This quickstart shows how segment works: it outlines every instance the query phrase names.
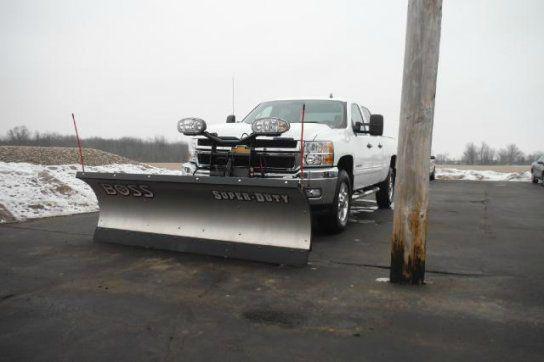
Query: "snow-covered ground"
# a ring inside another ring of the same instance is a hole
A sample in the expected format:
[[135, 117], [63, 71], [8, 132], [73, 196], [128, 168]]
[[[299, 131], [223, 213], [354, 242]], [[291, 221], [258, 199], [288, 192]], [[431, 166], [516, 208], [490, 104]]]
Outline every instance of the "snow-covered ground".
[[[85, 183], [75, 177], [76, 172], [81, 169], [79, 165], [38, 165], [26, 163], [10, 163], [0, 162], [0, 223], [12, 221], [20, 221], [32, 218], [55, 216], [96, 211], [98, 210], [97, 201], [92, 189]], [[127, 173], [180, 174], [182, 172], [158, 168], [137, 164], [113, 164], [101, 166], [87, 166], [86, 171]]]
[[[98, 209], [96, 197], [90, 187], [85, 183], [75, 178], [76, 172], [80, 169], [80, 165], [38, 165], [26, 163], [10, 163], [0, 162], [0, 223], [12, 221], [22, 221], [27, 219], [97, 211]], [[450, 168], [436, 168], [436, 177], [440, 180], [509, 181], [522, 181], [526, 182], [530, 180], [530, 172], [514, 173], [503, 173], [491, 171], [461, 170]], [[180, 174], [182, 172], [136, 164], [114, 164], [112, 165], [86, 167], [86, 171], [127, 173]]]
[[478, 181], [517, 181], [526, 182], [530, 181], [531, 177], [530, 171], [508, 173], [485, 170], [463, 170], [452, 168], [440, 168], [436, 167], [436, 178], [440, 180], [455, 180]]

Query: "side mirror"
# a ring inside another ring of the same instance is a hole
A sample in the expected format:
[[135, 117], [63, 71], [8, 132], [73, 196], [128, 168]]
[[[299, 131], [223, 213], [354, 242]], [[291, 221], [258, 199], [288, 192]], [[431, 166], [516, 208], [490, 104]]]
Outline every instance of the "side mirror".
[[236, 122], [236, 118], [235, 115], [228, 115], [226, 119], [226, 123], [234, 123]]
[[355, 133], [362, 133], [364, 132], [363, 123], [361, 122], [355, 122], [353, 129]]
[[372, 114], [370, 117], [369, 130], [369, 134], [375, 136], [379, 136], [383, 135], [383, 115], [377, 114]]
[[431, 156], [430, 157], [431, 160], [435, 160], [437, 158], [433, 155]]

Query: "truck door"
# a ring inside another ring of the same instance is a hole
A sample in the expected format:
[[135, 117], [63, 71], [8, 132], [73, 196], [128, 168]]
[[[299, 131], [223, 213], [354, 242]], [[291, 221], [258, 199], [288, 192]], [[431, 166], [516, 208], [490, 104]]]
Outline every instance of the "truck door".
[[[377, 146], [371, 136], [366, 133], [355, 133], [354, 142], [355, 140], [354, 164], [354, 189], [356, 189], [369, 186], [375, 183], [377, 178], [374, 165]], [[358, 122], [362, 123], [366, 127], [363, 117], [357, 104], [352, 103], [350, 108], [352, 127]]]
[[[372, 143], [375, 147], [373, 157], [373, 161], [375, 182], [376, 183], [383, 181], [386, 178], [389, 171], [390, 159], [388, 152], [385, 151], [384, 147], [385, 147], [384, 143], [383, 136], [370, 136]], [[360, 106], [361, 112], [366, 125], [370, 122], [370, 117], [371, 113], [366, 107]]]

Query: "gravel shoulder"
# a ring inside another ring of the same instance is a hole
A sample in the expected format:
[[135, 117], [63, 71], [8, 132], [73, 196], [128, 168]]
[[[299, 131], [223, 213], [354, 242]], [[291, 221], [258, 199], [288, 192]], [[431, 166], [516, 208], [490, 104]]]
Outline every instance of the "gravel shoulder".
[[[47, 147], [25, 146], [0, 146], [0, 162], [8, 162], [27, 163], [45, 165], [54, 165], [75, 164], [79, 164], [79, 156], [77, 148], [73, 147]], [[139, 163], [118, 155], [91, 148], [84, 148], [83, 155], [85, 165], [94, 166], [113, 164], [134, 164]]]
[[154, 167], [161, 168], [178, 171], [181, 169], [181, 164], [183, 163], [148, 163], [149, 165]]

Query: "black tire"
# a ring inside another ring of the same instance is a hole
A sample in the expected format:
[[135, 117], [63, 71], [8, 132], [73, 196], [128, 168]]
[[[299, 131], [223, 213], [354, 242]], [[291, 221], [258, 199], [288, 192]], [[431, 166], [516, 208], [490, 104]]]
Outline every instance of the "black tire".
[[376, 194], [376, 198], [377, 204], [380, 209], [390, 209], [393, 202], [394, 190], [395, 173], [394, 169], [390, 167], [388, 175], [386, 179], [379, 184], [378, 183], [379, 190]]
[[434, 167], [433, 170], [431, 174], [430, 175], [430, 181], [434, 181], [435, 179], [435, 173], [436, 169]]
[[[334, 200], [328, 212], [319, 217], [319, 224], [323, 229], [325, 231], [329, 233], [340, 233], [347, 227], [351, 205], [352, 188], [349, 174], [344, 170], [340, 170], [339, 173], [336, 187]], [[347, 208], [345, 217], [341, 219], [339, 200], [341, 196], [340, 191], [341, 189], [346, 190], [342, 188], [343, 183], [347, 189]]]
[[536, 183], [534, 184], [538, 183], [538, 180], [535, 174], [534, 175], [534, 170], [531, 170], [531, 175], [532, 183]]

